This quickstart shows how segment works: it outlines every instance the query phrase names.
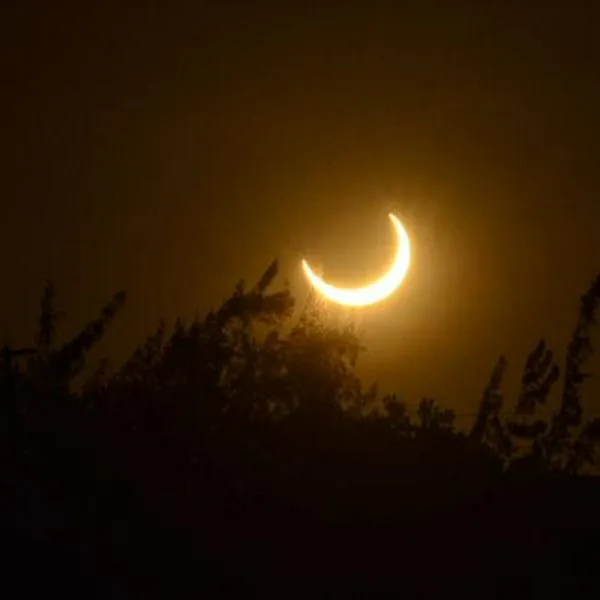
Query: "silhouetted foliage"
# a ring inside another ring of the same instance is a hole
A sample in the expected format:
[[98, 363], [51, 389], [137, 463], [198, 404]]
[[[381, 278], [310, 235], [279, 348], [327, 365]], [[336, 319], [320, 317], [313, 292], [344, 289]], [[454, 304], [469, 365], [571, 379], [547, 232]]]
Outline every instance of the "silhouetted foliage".
[[478, 415], [470, 434], [470, 438], [474, 441], [487, 444], [496, 450], [501, 457], [509, 458], [512, 452], [512, 442], [505, 425], [501, 421], [501, 412], [504, 406], [501, 386], [507, 366], [507, 362], [504, 356], [500, 356], [484, 392]]
[[[542, 339], [525, 361], [519, 396], [509, 419], [501, 387], [508, 363], [501, 355], [484, 390], [477, 419], [469, 432], [457, 430], [454, 411], [423, 397], [414, 413], [396, 394], [379, 395], [377, 384], [365, 389], [354, 368], [363, 349], [354, 326], [330, 319], [313, 296], [299, 312], [288, 289], [271, 291], [279, 269], [275, 260], [251, 289], [240, 282], [220, 307], [187, 323], [179, 318], [170, 331], [163, 321], [118, 369], [104, 360], [78, 391], [73, 388], [91, 348], [98, 344], [125, 302], [125, 293], [115, 294], [98, 316], [70, 341], [57, 344], [55, 289], [49, 282], [43, 292], [35, 348], [4, 349], [0, 372], [1, 440], [3, 461], [80, 500], [87, 519], [95, 523], [104, 545], [128, 564], [130, 554], [148, 577], [150, 552], [160, 552], [159, 565], [173, 553], [183, 565], [198, 545], [221, 566], [229, 560], [226, 549], [247, 539], [274, 539], [274, 548], [286, 547], [285, 537], [323, 526], [372, 532], [381, 523], [396, 524], [406, 537], [412, 524], [441, 515], [468, 512], [524, 475], [532, 478], [577, 474], [592, 463], [600, 434], [600, 419], [584, 422], [580, 393], [584, 364], [592, 352], [590, 337], [600, 294], [600, 276], [582, 298], [580, 314], [567, 355], [561, 404], [549, 421], [535, 416], [537, 408], [549, 405], [550, 392], [560, 376], [553, 354]], [[267, 557], [258, 546], [245, 549], [239, 577], [250, 583], [270, 560], [282, 573], [291, 568], [276, 551]], [[354, 564], [350, 550], [343, 550], [345, 565]], [[171, 576], [161, 595], [173, 585]]]
[[454, 424], [455, 416], [454, 412], [450, 409], [442, 409], [436, 405], [433, 399], [425, 398], [421, 400], [418, 409], [418, 415], [420, 422], [420, 428], [427, 430], [452, 429]]
[[538, 406], [546, 404], [550, 390], [558, 379], [560, 374], [558, 366], [553, 361], [553, 353], [547, 349], [545, 341], [541, 340], [528, 357], [526, 361], [521, 382], [521, 390], [517, 402], [514, 419], [508, 421], [507, 426], [510, 434], [517, 438], [536, 439], [546, 432], [547, 428], [546, 422], [540, 419], [534, 420], [533, 417]]
[[[565, 373], [562, 401], [559, 412], [553, 417], [549, 433], [538, 447], [541, 454], [555, 467], [562, 467], [569, 458], [564, 456], [565, 452], [573, 456], [573, 443], [570, 438], [572, 429], [580, 426], [582, 421], [582, 411], [580, 391], [581, 384], [589, 375], [581, 369], [592, 354], [591, 333], [592, 326], [596, 324], [596, 314], [600, 300], [600, 274], [592, 284], [590, 288], [581, 298], [579, 318], [567, 350]], [[584, 458], [574, 458], [570, 468], [579, 463]], [[589, 429], [585, 436], [589, 437]]]
[[38, 349], [41, 351], [48, 350], [52, 345], [54, 341], [56, 330], [56, 321], [62, 314], [55, 309], [55, 299], [56, 295], [54, 285], [52, 281], [48, 281], [44, 290], [41, 302], [39, 324], [38, 332], [36, 341]]

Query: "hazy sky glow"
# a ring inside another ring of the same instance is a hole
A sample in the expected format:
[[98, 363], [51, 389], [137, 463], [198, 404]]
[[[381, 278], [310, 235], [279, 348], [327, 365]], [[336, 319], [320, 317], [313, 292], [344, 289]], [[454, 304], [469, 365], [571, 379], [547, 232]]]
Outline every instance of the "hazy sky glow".
[[365, 284], [395, 252], [396, 243], [384, 214], [399, 213], [411, 237], [411, 267], [398, 291], [360, 317], [368, 352], [360, 364], [363, 374], [415, 401], [423, 394], [468, 411], [474, 408], [499, 353], [507, 354], [509, 386], [518, 382], [526, 355], [543, 335], [561, 359], [576, 316], [579, 297], [599, 268], [600, 59], [597, 28], [600, 11], [590, 2], [457, 2], [425, 2], [406, 10], [393, 3], [319, 3], [177, 2], [162, 10], [107, 1], [94, 6], [76, 1], [40, 4], [37, 10], [12, 1], [0, 10], [0, 68], [2, 72], [0, 163], [3, 205], [0, 223], [0, 263], [5, 292], [0, 297], [4, 342], [30, 343], [44, 279], [56, 279], [65, 335], [74, 331], [118, 289], [127, 289], [130, 302], [107, 338], [101, 352], [121, 359], [163, 317], [192, 316], [222, 301], [240, 279], [255, 280], [276, 255], [299, 298], [307, 288], [298, 260], [327, 265], [327, 279], [349, 288]]

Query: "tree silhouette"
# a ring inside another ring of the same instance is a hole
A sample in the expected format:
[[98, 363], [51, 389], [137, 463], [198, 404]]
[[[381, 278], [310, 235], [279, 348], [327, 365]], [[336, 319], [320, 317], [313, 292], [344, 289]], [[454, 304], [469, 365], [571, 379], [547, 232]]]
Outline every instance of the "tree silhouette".
[[[397, 394], [379, 395], [377, 384], [365, 389], [355, 369], [363, 348], [354, 326], [331, 320], [314, 295], [299, 310], [287, 288], [273, 291], [279, 269], [275, 260], [252, 288], [241, 282], [219, 307], [189, 322], [179, 319], [170, 331], [164, 322], [116, 369], [105, 359], [79, 389], [73, 386], [91, 348], [98, 343], [123, 307], [126, 294], [115, 294], [98, 316], [69, 341], [59, 344], [55, 288], [49, 281], [43, 292], [35, 347], [4, 350], [0, 372], [0, 438], [3, 460], [80, 502], [87, 519], [96, 524], [98, 538], [127, 564], [137, 564], [146, 578], [168, 565], [177, 570], [201, 547], [203, 559], [228, 564], [228, 549], [255, 540], [235, 565], [248, 580], [269, 581], [268, 564], [275, 564], [282, 574], [291, 568], [284, 555], [295, 551], [286, 536], [303, 536], [302, 531], [335, 531], [330, 546], [322, 545], [329, 575], [356, 561], [352, 543], [342, 543], [344, 531], [368, 538], [383, 523], [399, 536], [429, 539], [421, 523], [431, 522], [430, 531], [441, 532], [443, 516], [467, 513], [491, 497], [510, 497], [514, 481], [551, 481], [557, 475], [576, 475], [592, 464], [600, 433], [600, 419], [584, 421], [581, 393], [585, 364], [592, 352], [590, 339], [600, 293], [600, 275], [582, 298], [579, 317], [567, 353], [560, 406], [549, 420], [537, 416], [538, 408], [550, 406], [550, 394], [561, 377], [552, 352], [541, 339], [525, 361], [520, 390], [511, 413], [501, 388], [508, 361], [501, 355], [485, 387], [475, 423], [469, 431], [457, 430], [454, 411], [423, 397], [414, 414]], [[483, 528], [503, 522], [507, 509]], [[169, 576], [162, 596], [173, 584]]]

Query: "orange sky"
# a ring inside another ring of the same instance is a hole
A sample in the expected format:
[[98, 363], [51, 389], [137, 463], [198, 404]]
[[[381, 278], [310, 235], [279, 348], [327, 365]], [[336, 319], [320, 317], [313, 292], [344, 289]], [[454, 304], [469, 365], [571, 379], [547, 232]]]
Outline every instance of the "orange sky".
[[428, 394], [465, 412], [473, 411], [499, 352], [507, 353], [512, 380], [517, 379], [527, 353], [542, 335], [562, 354], [576, 316], [578, 298], [600, 267], [599, 141], [600, 51], [596, 38], [599, 13], [589, 2], [546, 2], [525, 10], [520, 3], [420, 3], [410, 14], [389, 4], [367, 3], [352, 9], [321, 3], [282, 6], [219, 2], [173, 4], [164, 15], [153, 9], [131, 11], [108, 2], [93, 10], [71, 1], [37, 12], [16, 6], [2, 9], [0, 66], [4, 80], [1, 109], [0, 172], [4, 202], [0, 230], [0, 256], [5, 292], [0, 299], [5, 337], [13, 343], [28, 341], [45, 277], [55, 277], [63, 307], [68, 311], [67, 333], [92, 316], [116, 289], [126, 288], [131, 300], [105, 344], [104, 352], [122, 355], [163, 316], [193, 315], [224, 299], [239, 278], [256, 279], [274, 256], [282, 257], [286, 275], [302, 294], [297, 257], [308, 253], [338, 277], [351, 279], [379, 270], [388, 258], [392, 239], [384, 216], [392, 205], [404, 219], [414, 244], [413, 266], [399, 295], [361, 317], [369, 352], [363, 359], [363, 373], [413, 400]]

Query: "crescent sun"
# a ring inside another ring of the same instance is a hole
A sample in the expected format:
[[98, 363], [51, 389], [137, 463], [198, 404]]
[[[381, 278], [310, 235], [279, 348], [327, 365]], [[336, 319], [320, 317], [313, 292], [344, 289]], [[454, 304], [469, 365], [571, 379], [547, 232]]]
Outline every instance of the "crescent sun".
[[408, 270], [410, 262], [410, 241], [407, 233], [399, 219], [393, 214], [389, 212], [389, 218], [395, 230], [398, 240], [398, 247], [394, 261], [389, 270], [381, 277], [372, 283], [361, 288], [338, 288], [328, 283], [314, 273], [306, 260], [302, 260], [302, 265], [305, 275], [314, 288], [322, 295], [333, 302], [343, 305], [358, 307], [371, 305], [383, 300], [392, 294], [401, 284]]

